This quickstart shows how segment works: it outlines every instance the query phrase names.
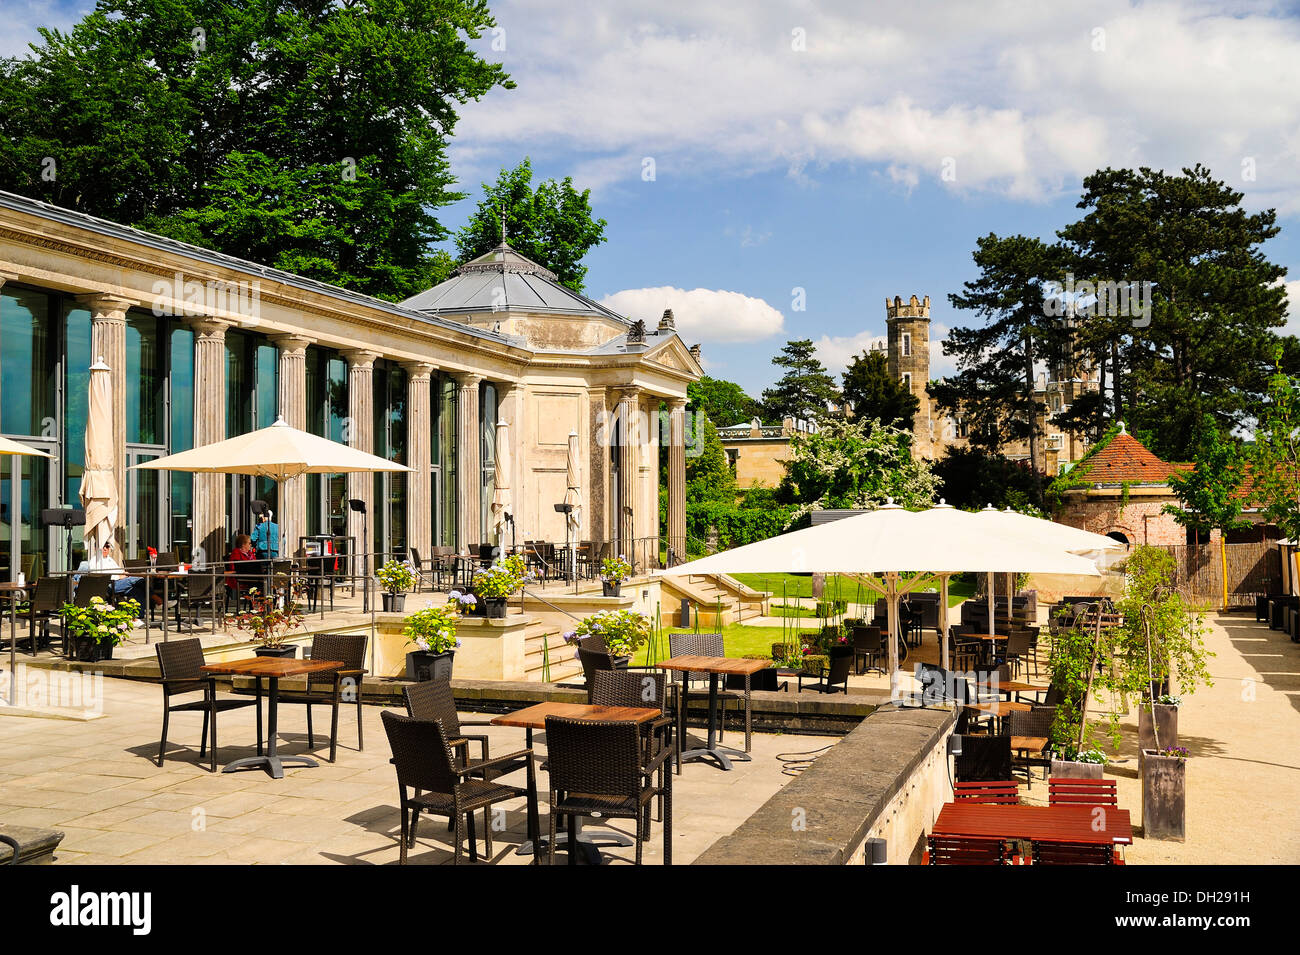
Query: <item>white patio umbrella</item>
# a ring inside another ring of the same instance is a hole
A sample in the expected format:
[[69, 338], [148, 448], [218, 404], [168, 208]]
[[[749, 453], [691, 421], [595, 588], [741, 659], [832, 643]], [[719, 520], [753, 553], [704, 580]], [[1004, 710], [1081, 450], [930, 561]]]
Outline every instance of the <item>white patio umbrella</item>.
[[115, 455], [112, 412], [112, 385], [110, 368], [101, 356], [90, 366], [88, 415], [85, 433], [85, 452], [83, 476], [79, 492], [86, 519], [84, 537], [88, 565], [95, 568], [105, 543], [111, 545], [114, 558], [119, 556], [114, 533], [119, 511], [119, 492], [115, 479]]
[[[280, 486], [285, 480], [313, 473], [337, 474], [346, 473], [406, 472], [412, 470], [406, 466], [290, 426], [280, 418], [271, 426], [229, 439], [138, 464], [133, 468], [200, 473], [221, 473], [248, 474], [270, 478]], [[285, 527], [282, 534], [286, 543], [293, 539]]]
[[505, 422], [497, 422], [495, 437], [495, 464], [493, 497], [491, 503], [492, 524], [497, 534], [497, 542], [504, 550], [506, 515], [511, 508], [510, 469], [511, 465], [508, 426]]
[[567, 469], [567, 486], [564, 503], [572, 507], [566, 515], [567, 536], [570, 542], [569, 562], [572, 573], [576, 573], [576, 544], [581, 523], [581, 509], [583, 505], [581, 490], [581, 477], [579, 455], [579, 437], [576, 431], [571, 431], [568, 440], [566, 465]]
[[722, 573], [820, 572], [861, 575], [862, 583], [887, 598], [891, 695], [898, 695], [898, 598], [928, 583], [929, 577], [964, 572], [1021, 572], [1062, 573], [1096, 576], [1098, 572], [1092, 562], [1063, 550], [1039, 544], [1023, 536], [1002, 534], [977, 525], [973, 515], [945, 506], [912, 512], [891, 503], [868, 513], [823, 524], [718, 553], [657, 572], [664, 576]]
[[[1099, 569], [1103, 569], [1108, 559], [1125, 550], [1126, 545], [1114, 539], [1056, 522], [1019, 513], [1010, 509], [998, 510], [990, 505], [974, 515], [980, 525], [1000, 534], [1022, 536], [1091, 559]], [[993, 628], [995, 595], [991, 579], [987, 597], [990, 632]], [[1011, 621], [1013, 611], [1011, 595], [1014, 588], [1013, 582], [1008, 588], [1007, 621]]]

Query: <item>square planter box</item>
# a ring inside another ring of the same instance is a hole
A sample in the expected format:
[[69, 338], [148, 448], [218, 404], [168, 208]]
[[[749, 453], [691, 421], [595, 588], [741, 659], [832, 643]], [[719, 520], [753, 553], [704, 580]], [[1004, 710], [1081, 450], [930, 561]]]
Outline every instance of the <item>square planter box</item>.
[[[1172, 705], [1140, 703], [1138, 715], [1138, 739], [1140, 752], [1178, 746], [1178, 707]], [[1154, 726], [1152, 712], [1154, 709]]]
[[417, 682], [426, 682], [432, 679], [451, 679], [453, 666], [454, 651], [437, 654], [424, 651], [413, 651], [406, 654], [406, 679]]
[[1186, 759], [1163, 755], [1155, 750], [1144, 750], [1141, 770], [1143, 834], [1145, 838], [1185, 842], [1185, 795]]
[[1102, 779], [1105, 768], [1105, 764], [1052, 759], [1050, 766], [1050, 775], [1058, 778], [1089, 779]]

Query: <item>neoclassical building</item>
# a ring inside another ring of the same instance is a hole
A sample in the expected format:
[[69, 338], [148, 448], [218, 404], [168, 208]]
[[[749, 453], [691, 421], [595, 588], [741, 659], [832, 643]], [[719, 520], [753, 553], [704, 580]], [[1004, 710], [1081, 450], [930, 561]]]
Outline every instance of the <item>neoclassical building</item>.
[[[143, 555], [147, 547], [224, 556], [234, 534], [250, 527], [252, 500], [265, 499], [298, 534], [350, 536], [361, 549], [362, 518], [346, 506], [349, 498], [367, 502], [371, 551], [401, 555], [440, 544], [464, 548], [496, 540], [489, 520], [498, 422], [507, 426], [515, 539], [565, 540], [565, 522], [553, 506], [565, 500], [568, 435], [580, 436], [582, 497], [580, 539], [615, 542], [643, 563], [656, 559], [661, 536], [684, 542], [684, 444], [686, 385], [701, 375], [698, 352], [678, 338], [671, 313], [649, 330], [560, 285], [553, 274], [504, 245], [459, 269], [449, 280], [398, 305], [8, 193], [0, 195], [0, 433], [51, 454], [52, 459], [0, 457], [0, 580], [18, 573], [20, 552], [29, 574], [64, 566], [64, 531], [39, 522], [41, 509], [79, 504], [90, 363], [102, 356], [112, 372], [121, 542], [127, 556]], [[133, 464], [268, 426], [276, 419], [404, 464], [413, 470], [391, 475], [313, 475], [288, 483], [281, 501], [272, 482], [250, 477], [130, 471]], [[659, 528], [659, 454], [669, 455], [668, 529]]]

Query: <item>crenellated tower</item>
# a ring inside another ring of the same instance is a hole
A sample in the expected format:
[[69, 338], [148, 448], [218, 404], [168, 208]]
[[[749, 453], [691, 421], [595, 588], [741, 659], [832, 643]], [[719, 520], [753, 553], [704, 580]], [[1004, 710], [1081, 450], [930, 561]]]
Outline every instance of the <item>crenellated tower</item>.
[[890, 374], [898, 380], [906, 382], [920, 404], [913, 424], [917, 457], [933, 459], [936, 442], [942, 437], [935, 433], [936, 425], [928, 392], [930, 369], [930, 298], [927, 294], [921, 301], [913, 294], [906, 303], [898, 296], [886, 300], [888, 364]]

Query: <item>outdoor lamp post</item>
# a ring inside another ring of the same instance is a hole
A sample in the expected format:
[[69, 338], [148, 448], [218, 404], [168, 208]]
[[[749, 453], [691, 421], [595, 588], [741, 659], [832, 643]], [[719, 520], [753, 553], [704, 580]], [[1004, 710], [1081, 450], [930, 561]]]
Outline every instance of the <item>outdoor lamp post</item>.
[[368, 613], [370, 608], [369, 593], [369, 567], [367, 545], [369, 540], [368, 529], [368, 517], [366, 503], [363, 499], [349, 499], [348, 503], [351, 510], [362, 514], [363, 529], [361, 547], [362, 545], [363, 569], [363, 612]]
[[575, 568], [576, 561], [571, 550], [571, 530], [569, 516], [574, 511], [574, 505], [567, 503], [559, 503], [554, 505], [555, 511], [564, 515], [565, 533], [566, 537], [565, 546], [565, 552], [568, 556], [570, 583], [576, 583]]

